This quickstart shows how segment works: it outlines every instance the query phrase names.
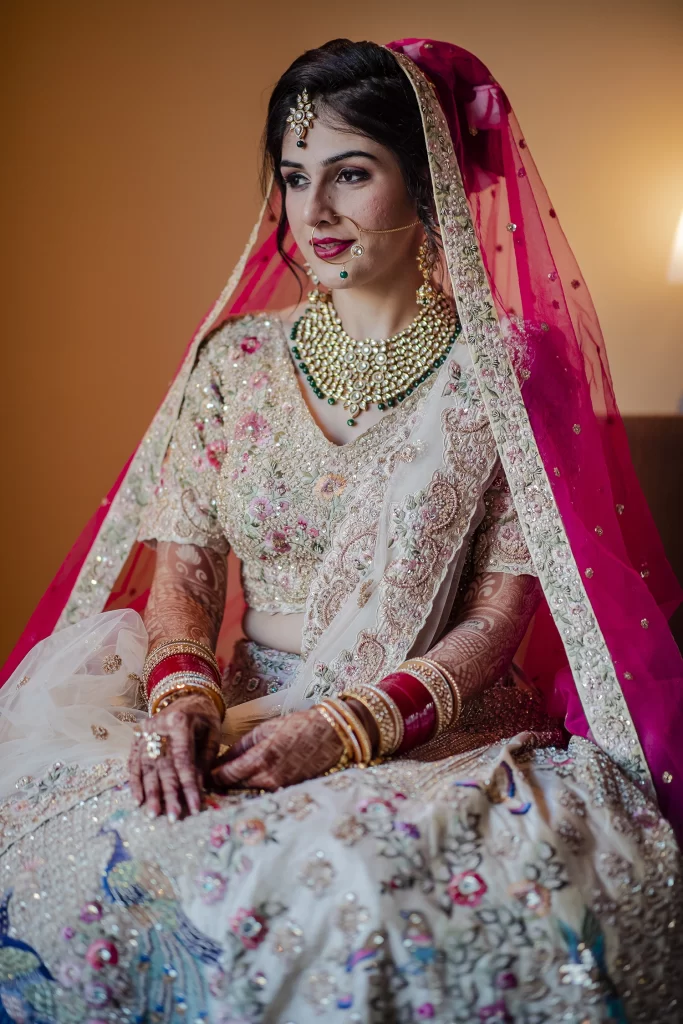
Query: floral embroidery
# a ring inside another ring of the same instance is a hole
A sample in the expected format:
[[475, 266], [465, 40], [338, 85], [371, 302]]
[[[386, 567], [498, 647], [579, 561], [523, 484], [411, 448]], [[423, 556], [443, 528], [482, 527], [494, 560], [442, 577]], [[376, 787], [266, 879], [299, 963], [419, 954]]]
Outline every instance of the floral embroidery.
[[272, 438], [272, 430], [270, 424], [263, 416], [256, 412], [252, 411], [242, 416], [236, 423], [234, 433], [234, 438], [239, 441], [247, 439], [260, 447], [268, 445]]
[[472, 906], [478, 906], [486, 892], [488, 887], [480, 875], [474, 872], [464, 872], [452, 878], [447, 887], [448, 894], [453, 902], [459, 905]]
[[551, 903], [549, 890], [543, 886], [533, 882], [518, 882], [511, 885], [509, 889], [510, 895], [516, 899], [528, 910], [537, 916], [545, 916], [550, 910]]
[[227, 885], [227, 879], [221, 874], [215, 871], [204, 871], [197, 877], [197, 885], [201, 893], [200, 897], [203, 902], [208, 905], [221, 901], [225, 893]]
[[255, 949], [266, 937], [268, 929], [265, 918], [254, 910], [240, 908], [230, 921], [230, 929], [240, 940], [246, 949]]
[[347, 480], [339, 474], [328, 474], [319, 478], [314, 485], [314, 491], [317, 495], [325, 500], [329, 500], [343, 493], [347, 485]]
[[257, 336], [244, 336], [240, 343], [240, 348], [243, 353], [248, 354], [253, 354], [261, 348], [262, 343]]

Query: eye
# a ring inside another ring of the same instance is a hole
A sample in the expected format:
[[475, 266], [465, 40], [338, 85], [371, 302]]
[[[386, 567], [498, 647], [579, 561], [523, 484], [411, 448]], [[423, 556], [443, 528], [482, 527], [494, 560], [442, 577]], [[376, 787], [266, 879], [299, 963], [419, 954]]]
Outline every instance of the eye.
[[355, 183], [369, 179], [370, 176], [368, 172], [362, 169], [356, 168], [344, 168], [339, 173], [337, 179], [338, 182], [347, 183]]
[[301, 187], [307, 181], [303, 174], [296, 172], [285, 176], [284, 177], [284, 181], [287, 188], [294, 189]]

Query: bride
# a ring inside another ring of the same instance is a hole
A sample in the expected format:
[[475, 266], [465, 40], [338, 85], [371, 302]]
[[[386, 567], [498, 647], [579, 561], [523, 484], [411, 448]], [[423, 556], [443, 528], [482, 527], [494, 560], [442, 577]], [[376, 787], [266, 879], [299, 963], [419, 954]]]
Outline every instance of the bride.
[[149, 1022], [574, 1022], [681, 1020], [681, 860], [673, 829], [682, 827], [681, 660], [666, 625], [679, 594], [630, 465], [595, 312], [504, 92], [476, 57], [448, 43], [411, 39], [384, 46], [338, 40], [299, 56], [273, 89], [265, 132], [266, 206], [234, 275], [200, 327], [150, 430], [43, 599], [8, 665], [1, 701], [0, 1020], [26, 1024]]

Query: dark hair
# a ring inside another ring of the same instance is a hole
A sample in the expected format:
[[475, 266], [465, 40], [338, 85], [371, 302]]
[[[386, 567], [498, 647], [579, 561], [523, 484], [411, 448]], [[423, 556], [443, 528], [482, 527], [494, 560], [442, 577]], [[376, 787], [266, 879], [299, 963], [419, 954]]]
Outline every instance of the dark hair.
[[304, 53], [296, 59], [278, 81], [270, 98], [263, 142], [263, 184], [265, 192], [272, 171], [281, 193], [282, 201], [277, 232], [278, 252], [296, 274], [297, 265], [285, 253], [283, 244], [287, 229], [284, 199], [285, 185], [280, 170], [283, 137], [287, 128], [286, 120], [291, 107], [295, 107], [297, 95], [306, 89], [311, 99], [323, 104], [326, 119], [352, 129], [389, 149], [397, 159], [410, 197], [415, 201], [418, 214], [429, 236], [435, 240], [436, 220], [429, 167], [420, 112], [411, 83], [392, 54], [383, 47], [371, 42], [353, 42], [347, 39], [337, 39]]

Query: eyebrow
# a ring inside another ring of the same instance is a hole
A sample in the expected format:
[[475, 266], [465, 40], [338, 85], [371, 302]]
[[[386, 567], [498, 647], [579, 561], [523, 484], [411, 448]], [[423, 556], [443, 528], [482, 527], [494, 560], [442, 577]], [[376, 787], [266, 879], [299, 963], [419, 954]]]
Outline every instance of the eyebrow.
[[[364, 157], [377, 162], [377, 157], [370, 153], [360, 150], [350, 150], [345, 152], [329, 157], [321, 161], [321, 166], [326, 167], [338, 162], [349, 159], [353, 157]], [[303, 169], [303, 164], [287, 160], [282, 160], [280, 166], [290, 168]]]

